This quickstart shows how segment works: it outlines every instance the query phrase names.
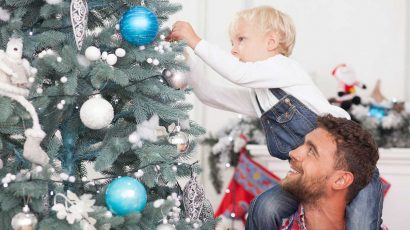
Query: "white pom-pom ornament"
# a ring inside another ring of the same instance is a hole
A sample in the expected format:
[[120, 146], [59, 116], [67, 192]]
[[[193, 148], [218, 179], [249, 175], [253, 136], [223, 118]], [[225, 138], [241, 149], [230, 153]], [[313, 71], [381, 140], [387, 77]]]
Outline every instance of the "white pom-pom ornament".
[[101, 58], [102, 60], [106, 60], [108, 56], [108, 54], [105, 50], [102, 54]]
[[85, 51], [85, 55], [88, 60], [92, 61], [96, 61], [100, 59], [101, 57], [101, 52], [98, 48], [94, 46], [92, 46], [88, 47]]
[[45, 0], [48, 4], [52, 5], [56, 5], [62, 3], [63, 0]]
[[91, 129], [101, 129], [107, 127], [111, 122], [114, 117], [114, 110], [111, 104], [106, 100], [100, 97], [93, 97], [85, 102], [82, 106], [80, 110], [80, 118], [85, 126]]
[[113, 54], [108, 54], [107, 58], [106, 59], [107, 64], [111, 65], [112, 66], [116, 64], [117, 62], [117, 56]]
[[126, 55], [126, 51], [125, 50], [121, 48], [117, 48], [115, 52], [115, 55], [119, 57], [124, 57]]
[[175, 227], [173, 225], [167, 224], [160, 224], [162, 225], [158, 225], [156, 229], [159, 230], [175, 230]]

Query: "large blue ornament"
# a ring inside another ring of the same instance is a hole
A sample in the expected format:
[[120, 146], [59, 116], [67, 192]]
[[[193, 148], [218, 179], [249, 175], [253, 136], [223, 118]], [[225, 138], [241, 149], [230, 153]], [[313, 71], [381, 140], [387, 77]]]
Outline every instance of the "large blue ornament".
[[139, 6], [130, 9], [123, 14], [120, 20], [120, 31], [123, 38], [128, 42], [134, 45], [144, 45], [149, 44], [155, 39], [158, 32], [159, 26], [158, 20], [155, 14], [151, 11], [145, 7]]
[[118, 178], [111, 182], [108, 187], [105, 194], [105, 200], [107, 205], [111, 212], [115, 214], [120, 216], [124, 216], [134, 212], [141, 212], [145, 208], [147, 201], [147, 194], [145, 189], [143, 185], [137, 180], [131, 177], [124, 177]]

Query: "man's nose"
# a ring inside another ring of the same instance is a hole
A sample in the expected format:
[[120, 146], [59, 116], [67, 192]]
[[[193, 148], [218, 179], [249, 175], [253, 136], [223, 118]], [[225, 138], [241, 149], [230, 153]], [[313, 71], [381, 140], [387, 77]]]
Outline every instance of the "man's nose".
[[297, 161], [301, 161], [303, 159], [303, 155], [301, 149], [301, 147], [299, 147], [289, 152], [289, 154], [290, 158]]

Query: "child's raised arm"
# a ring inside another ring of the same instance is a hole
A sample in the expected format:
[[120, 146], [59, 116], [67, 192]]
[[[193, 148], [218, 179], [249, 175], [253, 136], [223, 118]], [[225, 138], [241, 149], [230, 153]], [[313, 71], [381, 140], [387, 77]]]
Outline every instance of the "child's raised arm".
[[256, 117], [257, 114], [253, 106], [250, 89], [232, 84], [224, 79], [218, 78], [218, 76], [212, 75], [205, 77], [201, 76], [203, 75], [202, 69], [203, 65], [195, 60], [195, 56], [188, 56], [187, 61], [191, 70], [188, 77], [188, 83], [192, 88], [194, 93], [202, 103], [215, 108], [238, 113], [245, 115]]

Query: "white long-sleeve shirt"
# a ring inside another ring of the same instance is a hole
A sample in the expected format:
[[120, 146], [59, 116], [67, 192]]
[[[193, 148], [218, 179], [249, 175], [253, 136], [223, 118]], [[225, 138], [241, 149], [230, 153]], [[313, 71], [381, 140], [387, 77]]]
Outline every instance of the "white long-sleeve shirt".
[[227, 80], [221, 83], [220, 79], [216, 81], [211, 77], [205, 77], [198, 74], [192, 73], [189, 79], [189, 83], [197, 97], [204, 103], [210, 106], [217, 108], [251, 116], [261, 117], [261, 113], [255, 97], [256, 94], [263, 110], [267, 111], [279, 101], [270, 91], [269, 88], [280, 88], [298, 99], [314, 112], [319, 115], [324, 114], [330, 114], [336, 117], [342, 117], [350, 119], [349, 114], [339, 107], [330, 104], [313, 82], [308, 74], [300, 67], [298, 63], [291, 59], [282, 55], [276, 55], [263, 61], [251, 62], [242, 62], [231, 54], [223, 51], [202, 39], [195, 48], [194, 52], [199, 57], [214, 70]]

